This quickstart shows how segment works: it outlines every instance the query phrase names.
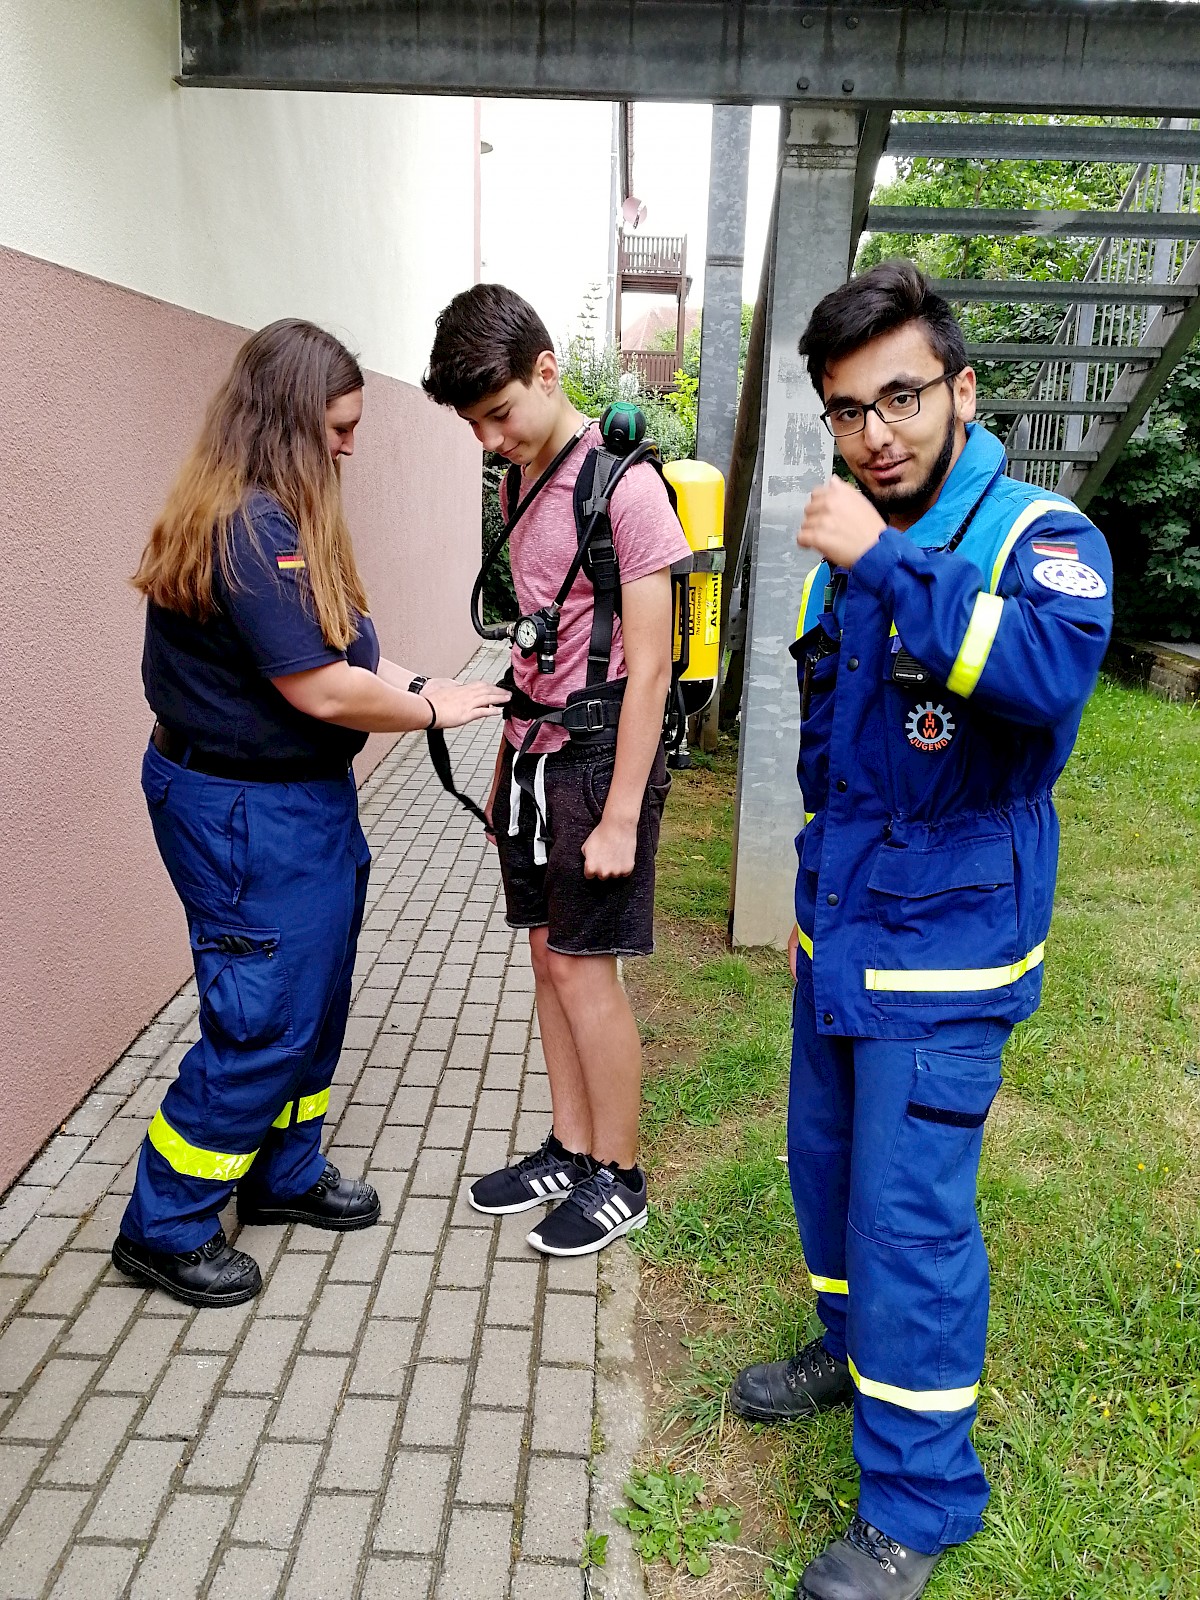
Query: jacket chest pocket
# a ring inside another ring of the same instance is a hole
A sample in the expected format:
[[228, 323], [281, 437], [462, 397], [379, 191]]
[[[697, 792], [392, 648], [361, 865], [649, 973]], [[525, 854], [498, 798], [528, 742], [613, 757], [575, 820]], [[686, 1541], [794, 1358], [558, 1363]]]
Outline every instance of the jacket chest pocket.
[[1017, 912], [1012, 845], [1008, 834], [948, 843], [925, 850], [885, 845], [877, 855], [868, 880], [869, 901], [875, 926], [873, 965], [865, 971], [865, 985], [880, 1006], [927, 1004], [934, 995], [942, 1004], [978, 1007], [981, 997], [1000, 1000], [1010, 995], [1017, 961]]

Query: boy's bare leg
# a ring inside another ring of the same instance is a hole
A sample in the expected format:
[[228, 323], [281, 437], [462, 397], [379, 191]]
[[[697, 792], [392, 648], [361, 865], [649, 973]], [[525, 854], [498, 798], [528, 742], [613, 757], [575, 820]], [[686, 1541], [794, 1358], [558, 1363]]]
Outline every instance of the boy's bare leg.
[[641, 1045], [634, 1016], [618, 976], [615, 956], [571, 956], [545, 949], [545, 958], [558, 1011], [568, 1026], [575, 1063], [590, 1112], [591, 1142], [585, 1148], [597, 1161], [631, 1169], [636, 1161], [641, 1082]]
[[531, 960], [535, 977], [535, 1000], [552, 1099], [554, 1134], [571, 1153], [591, 1153], [593, 1126], [589, 1100], [571, 1029], [559, 999], [550, 968], [546, 927], [529, 929]]

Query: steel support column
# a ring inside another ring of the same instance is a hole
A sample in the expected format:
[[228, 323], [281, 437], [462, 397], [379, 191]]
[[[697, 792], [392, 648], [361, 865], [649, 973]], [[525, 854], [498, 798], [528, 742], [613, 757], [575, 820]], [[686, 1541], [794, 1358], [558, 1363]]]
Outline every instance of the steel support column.
[[795, 547], [795, 537], [809, 493], [830, 475], [832, 444], [819, 420], [821, 405], [797, 351], [798, 340], [818, 299], [845, 281], [853, 218], [859, 120], [853, 110], [792, 107], [786, 136], [772, 274], [761, 473], [761, 505], [751, 578], [736, 817], [731, 933], [735, 945], [785, 944], [793, 919], [794, 839], [804, 810], [795, 777], [799, 717], [792, 664], [786, 650], [793, 637], [802, 577], [811, 566]]
[[717, 103], [713, 109], [696, 451], [697, 457], [718, 467], [728, 480], [737, 410], [743, 274], [752, 112], [749, 108]]

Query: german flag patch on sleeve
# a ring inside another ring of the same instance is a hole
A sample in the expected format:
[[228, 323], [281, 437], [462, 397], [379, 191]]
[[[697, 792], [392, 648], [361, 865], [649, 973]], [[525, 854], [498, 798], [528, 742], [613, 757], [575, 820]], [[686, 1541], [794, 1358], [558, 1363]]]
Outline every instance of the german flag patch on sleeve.
[[290, 553], [277, 553], [275, 558], [278, 570], [283, 571], [302, 570], [306, 569], [306, 563], [302, 555], [297, 552]]

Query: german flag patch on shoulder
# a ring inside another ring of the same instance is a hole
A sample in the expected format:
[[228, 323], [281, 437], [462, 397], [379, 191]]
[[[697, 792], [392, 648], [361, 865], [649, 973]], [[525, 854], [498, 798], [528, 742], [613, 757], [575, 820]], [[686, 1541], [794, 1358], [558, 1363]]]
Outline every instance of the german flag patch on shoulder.
[[1031, 541], [1031, 548], [1037, 555], [1073, 560], [1078, 560], [1078, 547], [1076, 543], [1067, 540], [1049, 539]]
[[298, 552], [290, 553], [276, 553], [276, 560], [277, 568], [281, 571], [302, 570], [306, 569], [306, 563], [302, 555]]

